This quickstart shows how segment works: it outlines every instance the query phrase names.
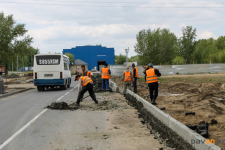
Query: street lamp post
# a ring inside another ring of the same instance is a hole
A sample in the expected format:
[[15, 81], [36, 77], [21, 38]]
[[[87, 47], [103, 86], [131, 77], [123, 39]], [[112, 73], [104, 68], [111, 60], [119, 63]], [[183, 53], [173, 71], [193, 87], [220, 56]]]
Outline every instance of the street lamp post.
[[126, 55], [126, 67], [128, 64], [128, 58], [129, 46], [128, 49], [125, 49]]

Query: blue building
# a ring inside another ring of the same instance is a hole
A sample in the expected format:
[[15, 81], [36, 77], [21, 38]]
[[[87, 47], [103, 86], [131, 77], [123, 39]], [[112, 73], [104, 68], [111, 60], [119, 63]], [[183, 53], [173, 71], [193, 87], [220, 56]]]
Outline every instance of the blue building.
[[110, 48], [99, 46], [76, 46], [75, 48], [69, 49], [63, 49], [63, 54], [68, 53], [66, 52], [73, 54], [75, 57], [75, 59], [80, 59], [85, 62], [88, 63], [88, 70], [90, 70], [96, 67], [98, 71], [99, 70], [101, 65], [103, 65], [106, 63], [109, 65], [115, 65], [115, 55], [114, 48]]

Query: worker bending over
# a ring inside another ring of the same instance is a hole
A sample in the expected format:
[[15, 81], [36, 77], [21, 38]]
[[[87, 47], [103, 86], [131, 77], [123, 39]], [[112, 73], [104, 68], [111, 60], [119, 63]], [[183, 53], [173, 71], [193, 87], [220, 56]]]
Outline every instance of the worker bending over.
[[86, 67], [83, 65], [81, 66], [82, 72], [81, 76], [82, 75], [83, 76], [87, 76], [91, 78], [91, 72], [84, 68]]
[[134, 82], [133, 80], [134, 93], [137, 93], [137, 77], [139, 77], [138, 70], [135, 66], [134, 62], [132, 65], [133, 69], [133, 74]]
[[[79, 81], [78, 88], [78, 92], [79, 92], [76, 104], [78, 107], [80, 103], [80, 101], [83, 97], [84, 94], [87, 90], [89, 93], [89, 94], [96, 104], [98, 104], [98, 100], [97, 102], [96, 98], [93, 88], [93, 83], [92, 79], [86, 76], [82, 76], [78, 75], [75, 77], [75, 81]], [[82, 90], [81, 88], [82, 85]]]
[[108, 65], [106, 62], [103, 69], [102, 67], [101, 73], [102, 77], [102, 90], [105, 90], [106, 88], [106, 91], [109, 91], [109, 80], [111, 77], [110, 76], [111, 72], [109, 68], [107, 67]]
[[[150, 96], [151, 101], [153, 105], [157, 105], [157, 103], [155, 102], [158, 95], [158, 77], [162, 76], [161, 75], [161, 72], [160, 74], [159, 70], [153, 68], [153, 64], [151, 63], [149, 63], [148, 66], [148, 70], [146, 72], [146, 83], [148, 84]], [[153, 92], [154, 90], [154, 94], [153, 96]]]
[[132, 74], [130, 70], [129, 71], [129, 67], [126, 67], [126, 70], [124, 71], [122, 81], [124, 81], [124, 88], [123, 93], [125, 96], [126, 92], [127, 87], [132, 91], [131, 85], [133, 80]]

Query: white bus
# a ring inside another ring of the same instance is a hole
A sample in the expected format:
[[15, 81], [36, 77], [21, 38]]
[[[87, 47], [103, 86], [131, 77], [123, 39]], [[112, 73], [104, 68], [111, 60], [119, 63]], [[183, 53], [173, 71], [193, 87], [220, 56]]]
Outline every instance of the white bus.
[[37, 86], [37, 90], [39, 91], [43, 91], [47, 88], [52, 88], [60, 86], [61, 88], [65, 89], [68, 87], [70, 87], [71, 81], [70, 61], [68, 56], [61, 54], [38, 54], [34, 56], [34, 69], [33, 73], [34, 85]]

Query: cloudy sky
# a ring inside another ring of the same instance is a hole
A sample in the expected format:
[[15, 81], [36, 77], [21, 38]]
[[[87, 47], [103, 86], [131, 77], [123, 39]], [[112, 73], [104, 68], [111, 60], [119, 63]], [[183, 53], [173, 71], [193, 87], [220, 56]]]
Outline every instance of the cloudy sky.
[[136, 40], [136, 35], [140, 30], [145, 29], [168, 28], [179, 37], [182, 35], [182, 27], [189, 25], [197, 29], [197, 39], [208, 38], [212, 37], [215, 38], [225, 34], [225, 4], [224, 0], [139, 0], [68, 0], [0, 0], [0, 10], [4, 12], [7, 15], [13, 14], [15, 20], [19, 23], [24, 23], [29, 31], [28, 34], [34, 38], [34, 42], [32, 45], [39, 48], [41, 53], [56, 52], [62, 52], [63, 49], [68, 49], [75, 46], [92, 45], [100, 44], [104, 46], [115, 48], [115, 54], [125, 54], [124, 49], [128, 47], [130, 48], [129, 56], [135, 56], [134, 47]]

